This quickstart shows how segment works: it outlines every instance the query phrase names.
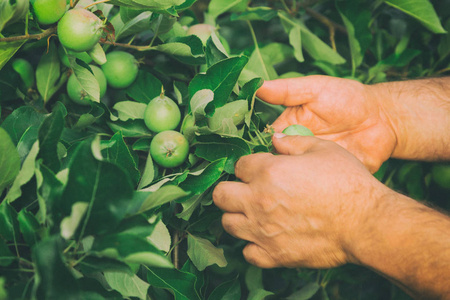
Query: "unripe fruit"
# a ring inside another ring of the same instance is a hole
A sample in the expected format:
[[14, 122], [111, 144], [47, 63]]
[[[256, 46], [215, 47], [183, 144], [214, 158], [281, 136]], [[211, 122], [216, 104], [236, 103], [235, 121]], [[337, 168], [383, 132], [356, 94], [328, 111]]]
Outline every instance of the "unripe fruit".
[[285, 128], [282, 132], [283, 133], [287, 135], [291, 135], [310, 136], [314, 136], [314, 135], [311, 130], [306, 127], [301, 125], [295, 124], [296, 125], [291, 125]]
[[151, 142], [150, 147], [150, 154], [154, 161], [159, 165], [166, 168], [171, 168], [176, 167], [180, 165], [187, 159], [189, 151], [189, 144], [185, 137], [180, 133], [176, 131], [169, 130], [161, 132], [154, 136]]
[[161, 94], [149, 102], [144, 113], [144, 120], [146, 125], [151, 131], [156, 132], [160, 132], [168, 130], [172, 130], [176, 128], [180, 122], [181, 118], [181, 114], [180, 110], [178, 106], [174, 101], [163, 94]]
[[205, 45], [207, 41], [211, 35], [215, 30], [215, 27], [211, 25], [207, 24], [197, 24], [190, 27], [187, 32], [187, 35], [194, 35], [198, 36], [202, 41]]
[[94, 45], [98, 43], [101, 37], [104, 25], [101, 20], [93, 13], [85, 9], [75, 8], [76, 9], [69, 10], [61, 19], [58, 23], [57, 33], [61, 44], [67, 49], [77, 52], [82, 52], [87, 51], [94, 47]]
[[131, 85], [135, 80], [138, 74], [139, 69], [137, 61], [132, 54], [122, 51], [113, 51], [106, 55], [107, 62], [101, 66], [104, 73], [106, 77], [108, 83], [111, 87], [118, 88], [125, 88]]
[[443, 188], [448, 189], [450, 190], [450, 165], [441, 163], [442, 164], [435, 164], [432, 168], [432, 172], [431, 172], [433, 180], [440, 186]]
[[34, 13], [36, 17], [37, 22], [42, 25], [48, 25], [52, 24], [56, 22], [65, 14], [66, 10], [66, 0], [36, 0], [31, 2]]
[[12, 66], [15, 71], [19, 74], [24, 83], [26, 89], [27, 89], [31, 88], [34, 84], [35, 80], [35, 73], [32, 65], [27, 60], [19, 58], [20, 59], [16, 59], [12, 62]]
[[[67, 91], [70, 99], [77, 103], [81, 105], [89, 105], [91, 100], [89, 96], [86, 92], [82, 87], [78, 80], [77, 80], [73, 74], [68, 80], [67, 85]], [[105, 76], [102, 70], [96, 66], [90, 65], [94, 75], [99, 85], [100, 91], [100, 98], [102, 98], [106, 92], [107, 84]]]

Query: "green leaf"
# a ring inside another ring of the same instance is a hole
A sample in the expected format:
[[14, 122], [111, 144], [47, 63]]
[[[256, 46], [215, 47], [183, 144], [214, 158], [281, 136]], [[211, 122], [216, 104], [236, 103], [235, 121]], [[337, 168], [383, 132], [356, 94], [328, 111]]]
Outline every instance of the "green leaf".
[[26, 17], [29, 9], [29, 0], [18, 0], [16, 1], [0, 1], [0, 33], [6, 25], [14, 23]]
[[214, 97], [214, 92], [209, 89], [204, 89], [197, 91], [192, 97], [190, 103], [190, 109], [193, 115], [196, 120], [200, 120], [207, 116], [206, 115], [206, 109], [209, 104], [213, 101]]
[[365, 53], [371, 42], [372, 38], [369, 26], [369, 23], [371, 19], [371, 12], [360, 1], [356, 0], [346, 1], [340, 0], [336, 1], [336, 5], [345, 25], [347, 29], [352, 61], [353, 74], [355, 73], [355, 69], [362, 64]]
[[222, 174], [225, 165], [227, 161], [227, 158], [221, 158], [214, 161], [209, 164], [203, 169], [194, 173], [190, 173], [187, 177], [179, 186], [186, 191], [190, 192], [195, 195], [196, 194], [200, 194], [206, 191], [210, 187], [219, 179]]
[[188, 195], [189, 193], [185, 191], [181, 188], [173, 185], [167, 185], [160, 188], [156, 191], [151, 193], [145, 200], [142, 204], [140, 209], [138, 213], [141, 213], [169, 202], [179, 199]]
[[130, 120], [123, 122], [119, 121], [113, 122], [108, 122], [107, 124], [111, 129], [112, 131], [116, 133], [120, 131], [124, 137], [149, 137], [153, 136], [153, 134], [147, 127], [144, 122], [144, 120], [138, 119], [134, 120]]
[[208, 67], [209, 67], [217, 63], [222, 60], [227, 59], [229, 56], [221, 41], [215, 32], [212, 32], [211, 36], [212, 37], [207, 40], [206, 45], [205, 53], [206, 55], [206, 62]]
[[321, 286], [316, 282], [309, 282], [303, 287], [299, 290], [295, 292], [285, 299], [288, 300], [306, 300], [310, 299], [320, 290]]
[[166, 226], [161, 219], [156, 224], [154, 229], [150, 236], [147, 237], [149, 241], [159, 249], [167, 253], [169, 253], [171, 244], [171, 237], [169, 231]]
[[[280, 11], [278, 15], [282, 23], [286, 30], [290, 30], [294, 26], [298, 26], [301, 31], [301, 36], [302, 46], [308, 53], [312, 57], [316, 60], [328, 62], [334, 64], [341, 64], [345, 63], [345, 59], [342, 57], [335, 51], [307, 28], [304, 24], [297, 20], [293, 19], [288, 15], [284, 12]], [[298, 52], [299, 50], [295, 50]]]
[[134, 185], [138, 183], [140, 176], [139, 171], [137, 167], [137, 163], [134, 158], [123, 138], [121, 132], [117, 132], [110, 140], [107, 146], [106, 150], [107, 156], [107, 160], [123, 168], [128, 174]]
[[153, 13], [149, 11], [144, 11], [137, 16], [125, 22], [123, 26], [117, 31], [116, 32], [116, 38], [117, 42], [121, 38], [129, 36], [143, 31], [147, 29], [148, 29]]
[[251, 80], [244, 85], [240, 91], [239, 94], [238, 98], [241, 99], [245, 99], [249, 102], [253, 97], [258, 89], [261, 87], [264, 82], [263, 78], [258, 77]]
[[232, 1], [226, 0], [211, 0], [208, 7], [208, 12], [211, 16], [214, 19], [218, 17], [220, 15], [228, 11], [235, 6], [241, 3], [243, 1], [241, 0], [230, 0]]
[[17, 213], [14, 208], [7, 203], [8, 202], [3, 201], [0, 205], [0, 229], [1, 237], [7, 241], [14, 241], [18, 240], [20, 235], [20, 231], [19, 224], [17, 220]]
[[429, 0], [385, 0], [385, 3], [400, 10], [416, 19], [423, 24], [426, 28], [435, 33], [446, 33], [445, 29], [442, 26], [434, 8]]
[[[61, 85], [62, 85], [63, 81], [59, 81], [60, 77], [60, 62], [59, 58], [55, 44], [51, 42], [47, 53], [46, 49], [43, 55], [42, 55], [36, 70], [36, 80], [37, 88], [45, 103], [54, 95]], [[67, 76], [63, 76], [61, 77], [67, 79]]]
[[33, 176], [35, 172], [35, 162], [38, 154], [39, 148], [38, 142], [35, 142], [33, 146], [28, 155], [23, 163], [21, 168], [5, 198], [8, 203], [11, 203], [22, 195], [21, 187], [30, 181]]
[[82, 114], [75, 124], [72, 128], [72, 129], [76, 130], [80, 130], [85, 128], [88, 127], [93, 124], [103, 116], [105, 112], [105, 110], [100, 104], [91, 101], [90, 103], [91, 105], [91, 109], [88, 113]]
[[265, 21], [267, 22], [271, 20], [275, 17], [277, 16], [277, 11], [273, 9], [268, 7], [250, 7], [245, 11], [238, 15], [234, 13], [231, 17], [231, 21], [238, 20], [259, 21]]
[[58, 106], [53, 110], [52, 114], [47, 117], [43, 122], [39, 129], [38, 138], [39, 136], [39, 149], [38, 158], [42, 158], [44, 164], [48, 167], [54, 172], [59, 171], [60, 167], [60, 163], [57, 152], [57, 146], [61, 136], [64, 126], [64, 118], [67, 112], [64, 106], [60, 103], [58, 103]]
[[[35, 169], [35, 173], [37, 185], [37, 195], [39, 207], [38, 215], [37, 216], [41, 223], [46, 223], [48, 216], [52, 216], [58, 212], [54, 208], [54, 204], [59, 202], [64, 187], [64, 183], [49, 169], [45, 166], [39, 163]], [[67, 168], [66, 170], [58, 174], [60, 177], [63, 174], [67, 174]]]
[[37, 278], [35, 281], [35, 289], [37, 289], [38, 298], [47, 299], [66, 299], [70, 300], [80, 299], [80, 291], [77, 282], [69, 269], [67, 268], [62, 256], [63, 244], [60, 237], [56, 236], [52, 236], [35, 245], [32, 251], [37, 271]]
[[39, 241], [39, 237], [38, 234], [40, 227], [38, 221], [34, 215], [30, 212], [24, 209], [22, 209], [18, 214], [17, 218], [19, 223], [20, 230], [24, 238], [24, 239], [29, 246], [33, 246], [35, 244]]
[[206, 267], [211, 265], [216, 264], [220, 267], [225, 267], [227, 264], [224, 254], [223, 249], [217, 248], [208, 240], [203, 238], [197, 237], [190, 234], [188, 236], [188, 245], [187, 254], [199, 271], [203, 271]]
[[223, 126], [223, 121], [227, 119], [231, 119], [232, 124], [237, 125], [242, 124], [244, 120], [245, 114], [249, 111], [248, 107], [249, 105], [247, 100], [239, 100], [228, 103], [221, 107], [216, 109], [213, 116], [210, 118], [208, 118], [208, 126], [211, 130], [216, 131]]
[[86, 212], [89, 206], [88, 203], [84, 202], [77, 202], [73, 204], [70, 216], [64, 218], [61, 222], [60, 227], [61, 231], [60, 232], [61, 236], [67, 240], [71, 238], [75, 233], [80, 224], [82, 219]]
[[184, 0], [113, 0], [108, 3], [120, 6], [125, 6], [129, 7], [146, 9], [151, 10], [165, 10], [170, 8], [173, 6], [181, 5], [186, 1]]
[[201, 64], [205, 63], [205, 55], [203, 51], [203, 45], [200, 39], [196, 36], [187, 36], [185, 37], [178, 37], [174, 39], [171, 39], [165, 43], [149, 48], [149, 50], [154, 50], [162, 52], [173, 56], [184, 63], [189, 64]]
[[69, 58], [72, 67], [73, 73], [71, 76], [75, 76], [76, 80], [86, 93], [92, 101], [96, 102], [100, 102], [100, 88], [97, 80], [91, 71], [80, 65], [76, 63], [73, 58]]
[[146, 104], [133, 101], [121, 101], [116, 103], [113, 107], [113, 109], [117, 110], [118, 114], [118, 118], [122, 121], [126, 121], [130, 119], [134, 120], [137, 119], [143, 119], [144, 117], [144, 113], [147, 106]]
[[121, 233], [119, 234], [107, 235], [96, 238], [92, 247], [92, 251], [96, 252], [99, 256], [112, 258], [115, 259], [120, 259], [128, 263], [137, 263], [152, 267], [173, 268], [172, 264], [168, 259], [163, 252], [150, 243], [145, 237], [139, 237], [132, 234]]
[[246, 155], [251, 154], [251, 150], [247, 142], [241, 138], [233, 137], [222, 137], [215, 135], [211, 135], [207, 136], [197, 136], [198, 141], [195, 153], [196, 155], [209, 161], [214, 161], [221, 158], [227, 158], [226, 162], [224, 166], [224, 171], [231, 174], [234, 174], [234, 165], [238, 159], [242, 156]]
[[54, 208], [56, 215], [56, 223], [71, 214], [72, 206], [77, 202], [85, 202], [89, 204], [88, 212], [83, 221], [83, 233], [87, 235], [94, 234], [100, 234], [112, 231], [120, 222], [124, 218], [129, 202], [132, 197], [133, 189], [131, 181], [126, 171], [116, 165], [106, 161], [99, 161], [94, 156], [90, 139], [80, 143], [76, 149], [69, 166], [68, 181], [60, 201], [54, 203]]
[[106, 281], [111, 288], [117, 291], [124, 297], [136, 297], [145, 300], [147, 295], [147, 291], [150, 285], [141, 279], [136, 275], [130, 275], [125, 273], [119, 272], [104, 272], [104, 274]]
[[17, 150], [8, 134], [4, 129], [0, 127], [0, 196], [6, 186], [7, 187], [16, 177], [20, 170], [20, 158]]
[[100, 43], [97, 43], [93, 48], [88, 51], [87, 52], [94, 62], [101, 66], [102, 65], [106, 63], [107, 59], [106, 60], [106, 55]]
[[[11, 252], [3, 239], [0, 239], [0, 266], [5, 267], [9, 266], [10, 264], [16, 260], [17, 256], [13, 256], [15, 255]], [[0, 295], [0, 299], [2, 300], [6, 300], [9, 298], [2, 298]], [[1, 296], [1, 291], [2, 287], [0, 287], [0, 294]], [[1, 277], [0, 277], [1, 280], [3, 278]]]
[[[138, 187], [138, 190], [143, 188], [151, 184], [155, 176], [155, 170], [153, 161], [150, 152], [148, 152], [148, 153], [145, 166], [144, 171], [140, 179]], [[133, 150], [134, 148], [135, 144], [134, 146], [133, 144]]]
[[208, 89], [213, 91], [214, 95], [213, 103], [216, 108], [224, 105], [227, 101], [233, 89], [236, 84], [240, 74], [244, 67], [248, 63], [248, 58], [244, 56], [237, 57], [234, 57], [223, 60], [210, 67], [205, 74], [197, 74], [192, 80], [189, 85], [189, 93], [192, 98], [199, 90]]
[[169, 290], [174, 296], [176, 300], [199, 300], [201, 299], [196, 289], [196, 276], [190, 273], [181, 271], [176, 269], [172, 269], [150, 268], [147, 273], [147, 281], [153, 286]]
[[263, 270], [254, 266], [250, 266], [247, 270], [245, 276], [245, 280], [247, 287], [249, 291], [249, 294], [247, 299], [252, 300], [258, 300], [263, 299], [268, 296], [272, 295], [275, 293], [265, 290], [263, 284], [262, 271]]
[[[22, 46], [28, 40], [18, 40], [20, 41], [6, 42], [0, 42], [0, 71], [10, 59]], [[1, 4], [2, 3], [9, 2], [7, 1], [1, 1], [0, 6], [0, 14], [2, 13]], [[0, 26], [1, 28], [1, 23]]]
[[30, 106], [21, 106], [13, 111], [5, 120], [2, 124], [1, 127], [7, 131], [13, 142], [16, 146], [23, 135], [30, 127], [35, 126], [37, 127], [40, 126], [44, 118], [43, 114], [39, 113], [33, 108]]
[[215, 288], [212, 292], [208, 298], [208, 300], [232, 300], [239, 299], [241, 296], [241, 291], [240, 282], [236, 279], [235, 279], [228, 281], [224, 282]]
[[99, 272], [115, 271], [129, 274], [133, 274], [131, 269], [126, 263], [113, 259], [102, 257], [91, 256], [87, 256], [79, 263], [80, 271], [84, 274], [91, 274]]
[[138, 76], [136, 80], [127, 90], [127, 95], [136, 101], [143, 103], [148, 104], [151, 100], [160, 95], [162, 86], [161, 81], [149, 72], [144, 70], [139, 70]]

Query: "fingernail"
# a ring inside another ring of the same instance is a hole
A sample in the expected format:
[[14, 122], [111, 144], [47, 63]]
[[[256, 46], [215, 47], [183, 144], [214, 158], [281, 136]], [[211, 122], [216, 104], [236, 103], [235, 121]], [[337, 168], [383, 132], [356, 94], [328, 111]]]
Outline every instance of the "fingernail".
[[280, 133], [275, 133], [274, 132], [273, 137], [278, 139], [282, 138], [286, 136], [286, 134]]

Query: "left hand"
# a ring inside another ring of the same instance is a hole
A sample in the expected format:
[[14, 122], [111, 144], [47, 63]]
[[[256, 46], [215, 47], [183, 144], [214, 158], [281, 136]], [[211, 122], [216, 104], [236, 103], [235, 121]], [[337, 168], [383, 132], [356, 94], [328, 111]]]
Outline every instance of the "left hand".
[[358, 159], [334, 142], [322, 140], [315, 137], [286, 136], [273, 139], [273, 144], [279, 155], [260, 153], [243, 157], [237, 162], [235, 173], [243, 182], [221, 182], [214, 190], [213, 197], [215, 204], [225, 212], [222, 218], [222, 223], [225, 230], [235, 237], [249, 241], [243, 252], [245, 259], [251, 263], [264, 268], [283, 267], [300, 267], [327, 268], [344, 264], [353, 261], [353, 249], [357, 248], [356, 242], [367, 237], [366, 228], [376, 216], [374, 208], [379, 197], [390, 190], [376, 180]]

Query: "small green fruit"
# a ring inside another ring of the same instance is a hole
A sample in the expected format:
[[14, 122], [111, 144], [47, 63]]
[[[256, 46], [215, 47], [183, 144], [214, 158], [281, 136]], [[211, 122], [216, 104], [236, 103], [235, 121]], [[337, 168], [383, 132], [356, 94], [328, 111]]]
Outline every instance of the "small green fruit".
[[311, 130], [304, 126], [296, 124], [292, 125], [291, 125], [285, 128], [282, 132], [283, 133], [287, 135], [291, 135], [310, 136], [314, 136], [314, 135]]
[[150, 154], [154, 161], [159, 165], [166, 168], [173, 168], [181, 165], [187, 159], [189, 152], [189, 144], [186, 138], [180, 133], [176, 131], [168, 130], [159, 133], [153, 137], [150, 146]]
[[18, 58], [20, 59], [16, 59], [12, 62], [12, 66], [15, 71], [19, 74], [21, 78], [24, 83], [26, 89], [27, 89], [31, 88], [34, 84], [35, 80], [35, 73], [31, 63], [24, 59]]
[[125, 88], [131, 85], [135, 80], [138, 74], [139, 69], [137, 61], [132, 54], [122, 51], [114, 51], [107, 54], [106, 57], [107, 61], [101, 66], [106, 78], [109, 85], [114, 88]]
[[187, 35], [195, 35], [199, 37], [202, 41], [205, 45], [207, 41], [213, 32], [215, 31], [215, 27], [211, 25], [207, 24], [197, 24], [190, 27], [189, 28], [187, 32]]
[[36, 0], [31, 2], [36, 19], [39, 24], [44, 25], [48, 25], [52, 24], [56, 22], [65, 14], [66, 10], [66, 0]]
[[151, 131], [156, 132], [160, 132], [168, 130], [172, 130], [176, 128], [180, 122], [181, 118], [181, 113], [179, 108], [177, 104], [171, 99], [163, 94], [156, 97], [149, 102], [144, 113], [144, 120], [146, 125]]
[[85, 9], [79, 8], [74, 8], [76, 9], [69, 10], [61, 19], [58, 23], [57, 34], [58, 32], [58, 37], [62, 45], [67, 49], [77, 52], [83, 52], [91, 49], [100, 41], [104, 26], [101, 20], [93, 13]]

